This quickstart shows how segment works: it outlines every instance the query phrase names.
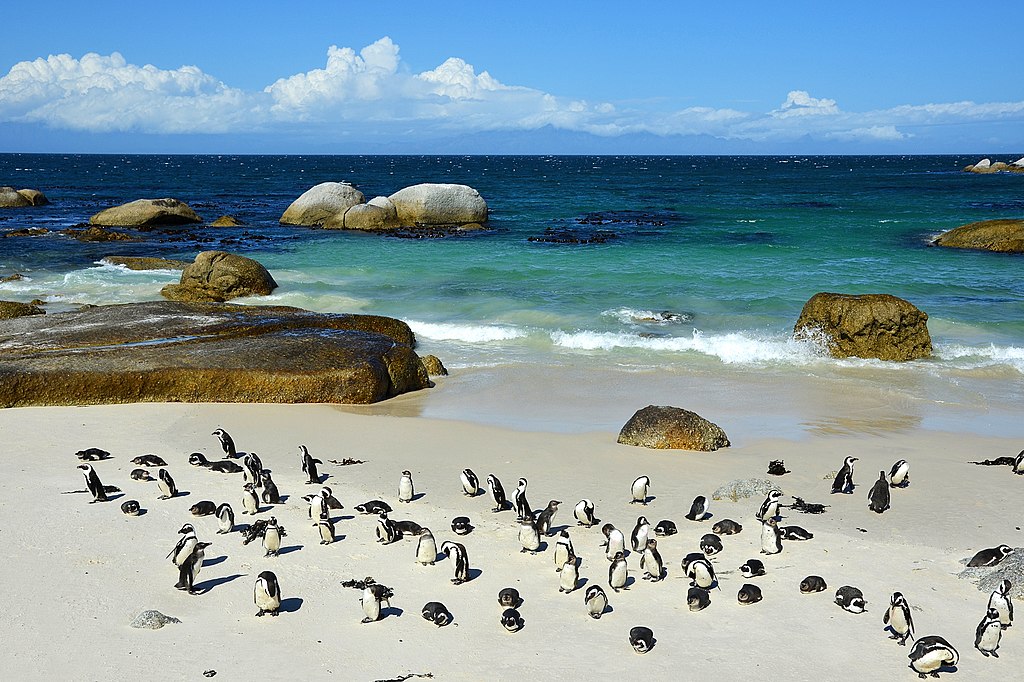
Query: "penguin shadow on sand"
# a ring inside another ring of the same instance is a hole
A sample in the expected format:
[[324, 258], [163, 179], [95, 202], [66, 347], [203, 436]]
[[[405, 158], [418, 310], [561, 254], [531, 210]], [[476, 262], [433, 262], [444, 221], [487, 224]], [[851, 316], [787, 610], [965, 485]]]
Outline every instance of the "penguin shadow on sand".
[[[195, 592], [198, 594], [206, 594], [216, 587], [233, 581], [239, 578], [245, 577], [245, 574], [234, 574], [207, 580], [194, 586]], [[204, 566], [206, 563], [204, 560]]]
[[228, 557], [225, 554], [220, 556], [211, 558], [205, 558], [202, 565], [204, 567], [216, 565], [220, 564], [227, 560]]
[[474, 580], [482, 575], [482, 570], [478, 568], [469, 568], [467, 572], [467, 576], [466, 583]]
[[381, 608], [380, 617], [381, 620], [390, 616], [400, 617], [404, 614], [404, 610], [401, 607], [389, 606]]
[[289, 546], [280, 548], [277, 553], [278, 556], [298, 551], [302, 549], [303, 545], [293, 545]]
[[291, 598], [282, 599], [280, 605], [279, 610], [280, 612], [293, 613], [298, 611], [301, 607], [303, 603], [303, 599], [299, 597], [289, 597]]
[[426, 495], [424, 492], [416, 492], [409, 501], [416, 501], [422, 498]]

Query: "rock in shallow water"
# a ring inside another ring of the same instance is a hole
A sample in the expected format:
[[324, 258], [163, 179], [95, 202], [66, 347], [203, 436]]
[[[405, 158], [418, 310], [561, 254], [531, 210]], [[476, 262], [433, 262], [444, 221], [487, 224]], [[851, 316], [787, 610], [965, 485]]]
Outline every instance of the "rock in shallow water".
[[830, 354], [838, 358], [857, 357], [896, 361], [904, 361], [928, 357], [933, 351], [927, 324], [928, 315], [906, 300], [887, 294], [852, 295], [822, 292], [814, 295], [804, 306], [794, 328], [794, 337], [801, 340], [820, 338]]
[[166, 615], [156, 610], [146, 610], [139, 614], [130, 624], [132, 628], [159, 629], [170, 623], [181, 623], [180, 619]]
[[976, 222], [964, 225], [943, 233], [933, 240], [932, 245], [953, 248], [984, 250], [1007, 253], [1024, 253], [1024, 220], [997, 219]]
[[184, 268], [179, 283], [166, 285], [161, 291], [161, 295], [171, 300], [190, 302], [221, 302], [238, 297], [258, 295], [269, 295], [278, 285], [263, 265], [253, 259], [221, 251], [205, 251], [198, 254], [193, 262]]
[[712, 451], [725, 447], [729, 447], [730, 443], [725, 433], [719, 426], [688, 410], [669, 406], [656, 406], [650, 405], [636, 412], [620, 431], [618, 443], [658, 449], [681, 449], [703, 451]]
[[161, 199], [141, 199], [103, 210], [90, 218], [89, 224], [108, 227], [148, 227], [158, 225], [177, 225], [203, 222], [200, 217], [185, 203], [173, 198], [163, 198]]

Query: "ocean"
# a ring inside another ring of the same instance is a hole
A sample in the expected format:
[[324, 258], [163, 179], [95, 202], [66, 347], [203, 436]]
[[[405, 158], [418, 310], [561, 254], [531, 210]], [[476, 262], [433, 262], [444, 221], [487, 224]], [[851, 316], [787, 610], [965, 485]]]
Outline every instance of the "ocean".
[[[756, 382], [761, 387], [814, 377], [839, 390], [866, 386], [914, 400], [961, 404], [983, 412], [994, 405], [1009, 409], [1024, 397], [1024, 280], [1020, 256], [929, 247], [938, 233], [975, 220], [1024, 217], [1024, 174], [963, 174], [962, 167], [984, 156], [833, 157], [290, 156], [74, 155], [0, 154], [0, 184], [41, 189], [52, 202], [49, 206], [0, 212], [0, 233], [38, 226], [51, 231], [43, 236], [0, 239], [0, 277], [21, 272], [22, 280], [0, 283], [0, 299], [45, 300], [50, 312], [81, 306], [158, 299], [161, 286], [178, 279], [174, 271], [133, 272], [98, 262], [105, 255], [147, 255], [190, 260], [201, 250], [224, 249], [262, 261], [281, 286], [272, 296], [246, 303], [286, 304], [318, 311], [384, 314], [406, 320], [418, 335], [420, 352], [437, 354], [451, 370], [503, 367], [567, 369]], [[283, 209], [306, 189], [323, 181], [348, 181], [370, 198], [422, 182], [465, 183], [478, 189], [490, 207], [488, 231], [444, 238], [410, 239], [277, 225]], [[792, 328], [805, 301], [818, 291], [895, 294], [927, 311], [935, 352], [932, 358], [901, 364], [827, 358], [814, 344], [792, 341]], [[81, 243], [59, 233], [104, 208], [139, 198], [173, 197], [189, 203], [207, 222], [227, 213], [245, 222], [240, 228], [191, 228], [147, 236], [143, 242]]]

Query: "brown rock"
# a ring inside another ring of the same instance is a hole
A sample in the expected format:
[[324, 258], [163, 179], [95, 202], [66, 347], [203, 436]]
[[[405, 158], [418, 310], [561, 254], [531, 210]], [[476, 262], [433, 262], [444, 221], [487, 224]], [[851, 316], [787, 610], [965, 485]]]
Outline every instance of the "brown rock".
[[702, 451], [714, 451], [720, 448], [729, 447], [730, 443], [724, 431], [717, 425], [685, 409], [668, 406], [656, 406], [650, 405], [636, 412], [620, 431], [617, 443], [659, 449], [680, 449]]
[[104, 256], [101, 261], [108, 264], [121, 266], [131, 270], [182, 270], [192, 263], [187, 261], [150, 257], [114, 256]]
[[79, 241], [86, 242], [138, 241], [126, 233], [106, 229], [98, 227], [91, 227], [84, 230], [68, 229], [62, 230], [61, 233], [70, 236]]
[[[397, 320], [373, 316], [320, 314], [289, 307], [162, 302], [91, 307], [80, 311], [7, 321], [0, 325], [0, 406], [39, 405], [76, 405], [142, 402], [314, 402], [369, 403], [429, 386], [429, 377], [409, 343], [414, 338], [407, 325]], [[372, 329], [393, 329], [395, 336], [373, 333]]]
[[0, 320], [6, 320], [26, 316], [41, 315], [46, 314], [44, 310], [34, 305], [19, 302], [7, 301], [0, 301]]
[[20, 273], [14, 273], [14, 274], [0, 278], [0, 282], [5, 282], [20, 281], [25, 279], [24, 275]]
[[838, 358], [853, 357], [903, 361], [927, 357], [932, 353], [932, 347], [927, 325], [928, 315], [907, 301], [888, 294], [851, 295], [831, 293], [818, 293], [805, 304], [794, 329], [796, 339], [816, 339], [821, 340], [831, 355]]
[[964, 225], [943, 233], [933, 240], [932, 245], [954, 248], [977, 249], [1009, 253], [1024, 253], [1024, 219], [997, 219], [977, 222]]
[[34, 189], [21, 189], [17, 192], [28, 201], [30, 206], [38, 206], [45, 205], [50, 203], [46, 196], [41, 191]]
[[7, 232], [2, 236], [7, 237], [37, 236], [49, 233], [49, 230], [45, 228], [21, 228]]
[[107, 209], [90, 217], [90, 224], [99, 226], [146, 227], [161, 225], [177, 225], [203, 222], [200, 217], [185, 203], [173, 198], [141, 199]]
[[421, 359], [429, 376], [448, 376], [448, 371], [444, 366], [440, 359], [433, 355], [425, 355]]
[[0, 188], [0, 208], [18, 208], [30, 206], [31, 202], [14, 188], [9, 186], [4, 186]]
[[206, 251], [198, 254], [194, 262], [184, 268], [179, 284], [172, 284], [165, 286], [160, 293], [170, 300], [190, 302], [222, 302], [236, 297], [258, 295], [268, 295], [278, 286], [268, 271], [255, 260], [221, 251]]
[[219, 217], [211, 223], [211, 227], [234, 227], [243, 225], [243, 223], [234, 217], [229, 215], [225, 215]]

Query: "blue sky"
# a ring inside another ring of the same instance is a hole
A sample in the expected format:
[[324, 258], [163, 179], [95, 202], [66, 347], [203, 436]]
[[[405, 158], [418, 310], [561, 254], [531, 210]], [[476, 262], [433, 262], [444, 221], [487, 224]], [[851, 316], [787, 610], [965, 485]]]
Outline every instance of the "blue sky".
[[1024, 20], [1024, 3], [824, 2], [622, 2], [289, 2], [216, 3], [208, 1], [160, 5], [105, 2], [50, 2], [0, 41], [0, 151], [363, 153], [985, 153], [1024, 154], [1024, 65], [1014, 44]]

